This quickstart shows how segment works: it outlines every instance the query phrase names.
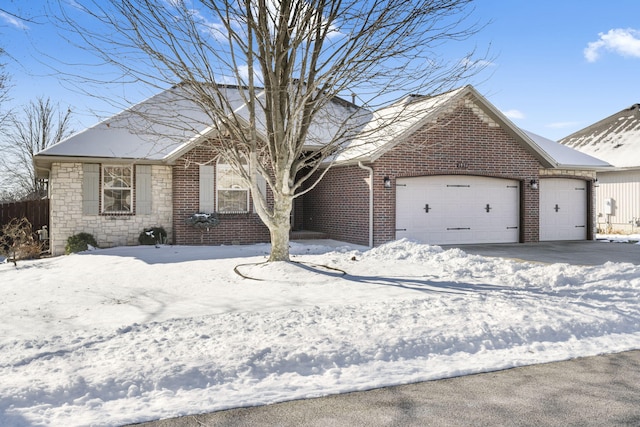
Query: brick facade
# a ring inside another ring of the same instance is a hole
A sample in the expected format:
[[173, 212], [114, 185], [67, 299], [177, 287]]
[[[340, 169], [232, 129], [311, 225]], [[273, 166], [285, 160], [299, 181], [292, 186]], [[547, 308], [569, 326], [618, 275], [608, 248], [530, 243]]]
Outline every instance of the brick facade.
[[194, 148], [177, 160], [173, 168], [173, 198], [174, 202], [173, 215], [174, 244], [182, 245], [209, 245], [232, 244], [245, 244], [261, 242], [266, 242], [270, 240], [269, 230], [254, 211], [252, 201], [250, 200], [249, 212], [241, 214], [219, 214], [220, 224], [210, 229], [203, 229], [195, 228], [187, 224], [187, 220], [190, 216], [199, 211], [199, 165], [207, 163], [215, 166], [217, 155], [215, 145], [211, 145], [202, 145]]
[[[589, 239], [593, 239], [594, 210], [593, 171], [545, 169], [530, 150], [468, 99], [461, 99], [438, 119], [423, 126], [373, 162], [365, 165], [337, 165], [331, 168], [313, 190], [294, 201], [292, 230], [307, 230], [323, 232], [330, 238], [362, 245], [369, 245], [369, 169], [373, 169], [373, 245], [376, 246], [395, 239], [396, 194], [395, 183], [398, 178], [437, 175], [468, 175], [512, 179], [520, 182], [520, 242], [536, 242], [539, 238], [539, 190], [531, 188], [530, 181], [553, 177], [568, 177], [586, 180], [589, 185]], [[80, 232], [88, 232], [95, 236], [101, 247], [137, 244], [138, 235], [145, 227], [162, 226], [167, 230], [171, 243], [183, 245], [246, 244], [270, 241], [269, 231], [255, 212], [251, 200], [248, 214], [219, 214], [220, 224], [209, 229], [198, 229], [187, 224], [187, 219], [199, 210], [200, 164], [216, 165], [215, 141], [193, 148], [169, 166], [153, 165], [152, 170], [152, 215], [82, 215], [82, 191], [83, 169], [81, 163], [53, 163], [50, 174], [51, 220], [50, 236], [53, 255], [63, 253], [67, 237]], [[391, 188], [384, 188], [384, 177], [391, 178]], [[273, 202], [272, 194], [268, 191], [268, 201]]]
[[346, 166], [331, 168], [318, 185], [309, 193], [304, 196], [304, 228], [308, 230], [323, 232], [332, 239], [364, 245], [368, 245], [369, 201], [368, 179], [369, 173], [357, 166]]
[[[374, 229], [373, 244], [376, 246], [395, 239], [395, 205], [396, 201], [395, 182], [396, 178], [435, 175], [470, 175], [513, 179], [521, 182], [521, 235], [520, 242], [537, 242], [539, 235], [539, 192], [528, 185], [531, 180], [539, 180], [541, 167], [540, 162], [512, 136], [474, 104], [466, 99], [461, 101], [434, 122], [427, 124], [368, 166], [373, 167], [374, 215]], [[305, 224], [309, 229], [326, 232], [329, 237], [360, 244], [368, 244], [368, 189], [364, 180], [368, 173], [357, 166], [345, 167], [335, 167], [305, 199], [305, 212], [313, 211], [316, 221], [309, 221], [310, 215], [306, 217]], [[392, 182], [391, 188], [384, 188], [384, 177], [389, 177]]]

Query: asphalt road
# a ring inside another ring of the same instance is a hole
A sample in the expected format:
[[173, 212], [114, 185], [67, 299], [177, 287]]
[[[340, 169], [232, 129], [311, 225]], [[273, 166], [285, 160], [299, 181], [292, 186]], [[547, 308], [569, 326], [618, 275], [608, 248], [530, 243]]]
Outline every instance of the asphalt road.
[[146, 427], [206, 427], [223, 426], [233, 427], [276, 426], [282, 427], [371, 426], [439, 426], [539, 426], [640, 426], [640, 351], [627, 352], [517, 368], [489, 373], [412, 384], [250, 408], [243, 408], [140, 424]]
[[[640, 426], [640, 350], [623, 353], [597, 356], [547, 364], [534, 365], [495, 372], [324, 397], [249, 408], [242, 408], [139, 424], [145, 427], [201, 427], [226, 426], [230, 427], [269, 426], [289, 427], [362, 426], [439, 426], [535, 426], [540, 427], [563, 426]], [[608, 261], [640, 264], [640, 245], [593, 242], [546, 242], [533, 244], [474, 245], [460, 246], [468, 253], [547, 263], [559, 262], [582, 265], [599, 265]]]

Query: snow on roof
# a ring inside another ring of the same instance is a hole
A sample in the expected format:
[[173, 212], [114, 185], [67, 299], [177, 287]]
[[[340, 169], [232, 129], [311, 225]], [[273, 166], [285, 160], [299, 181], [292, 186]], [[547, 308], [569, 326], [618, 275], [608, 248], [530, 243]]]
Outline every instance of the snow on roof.
[[[53, 156], [159, 160], [164, 159], [187, 142], [210, 130], [211, 119], [192, 101], [188, 97], [180, 86], [175, 86], [117, 114], [38, 153], [38, 156]], [[240, 96], [236, 89], [228, 89], [227, 94], [233, 104], [239, 104]]]
[[462, 87], [436, 96], [425, 96], [409, 95], [397, 102], [387, 107], [382, 108], [374, 112], [369, 122], [365, 125], [360, 134], [347, 143], [340, 152], [333, 160], [340, 162], [346, 162], [358, 160], [374, 160], [389, 149], [404, 136], [410, 134], [432, 117], [436, 117], [442, 106], [447, 105], [450, 101], [463, 92], [466, 87]]
[[609, 163], [549, 139], [543, 137], [534, 133], [523, 130], [524, 133], [541, 149], [550, 155], [557, 163], [558, 167], [565, 168], [575, 168], [579, 167], [592, 168], [612, 167]]
[[505, 117], [496, 109], [471, 86], [469, 85], [433, 97], [423, 96], [409, 96], [390, 106], [374, 112], [373, 118], [366, 126], [361, 134], [347, 145], [342, 153], [337, 156], [336, 161], [345, 162], [358, 160], [369, 161], [374, 160], [401, 140], [405, 135], [409, 135], [429, 121], [438, 117], [441, 112], [449, 108], [459, 98], [471, 94], [479, 105], [483, 105], [512, 130], [513, 135], [518, 138], [540, 158], [542, 162], [550, 162], [554, 167], [575, 168], [579, 167], [590, 168], [611, 167], [608, 163], [565, 146], [561, 145], [556, 142], [518, 128]]
[[604, 160], [616, 167], [640, 167], [640, 104], [636, 104], [570, 135], [560, 140], [562, 144]]
[[[166, 161], [212, 131], [213, 119], [195, 102], [185, 86], [177, 85], [150, 98], [54, 145], [38, 153], [35, 160], [43, 166], [50, 157], [67, 157], [137, 159]], [[335, 98], [318, 112], [310, 126], [306, 143], [312, 146], [324, 146], [339, 134], [344, 138], [350, 138], [362, 128], [370, 119], [371, 112], [341, 99]], [[249, 114], [242, 88], [234, 86], [221, 87], [228, 104], [227, 108], [235, 117], [248, 123]], [[257, 130], [259, 134], [266, 135], [264, 111], [257, 107]]]
[[[436, 96], [424, 96], [410, 95], [395, 103], [372, 113], [346, 101], [336, 98], [319, 111], [310, 127], [306, 143], [309, 147], [326, 145], [337, 138], [343, 142], [335, 156], [330, 159], [338, 162], [373, 161], [446, 109], [451, 107], [459, 98], [469, 95], [511, 130], [512, 134], [535, 153], [544, 164], [552, 164], [559, 167], [607, 167], [607, 163], [537, 135], [523, 131], [515, 126], [486, 100], [472, 86], [468, 85]], [[36, 154], [36, 165], [44, 170], [52, 157], [106, 158], [121, 159], [141, 159], [155, 161], [168, 161], [213, 130], [212, 119], [200, 106], [195, 103], [184, 86], [177, 85]], [[249, 114], [242, 88], [228, 86], [223, 88], [230, 112], [247, 123]], [[256, 121], [259, 134], [266, 135], [264, 115], [258, 107]]]

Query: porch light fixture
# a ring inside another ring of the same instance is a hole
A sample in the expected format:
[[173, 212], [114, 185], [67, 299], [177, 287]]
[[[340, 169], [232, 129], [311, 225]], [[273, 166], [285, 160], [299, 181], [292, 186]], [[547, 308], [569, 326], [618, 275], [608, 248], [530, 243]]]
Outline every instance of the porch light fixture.
[[384, 179], [384, 187], [387, 188], [391, 188], [391, 179], [387, 176], [385, 176]]
[[537, 180], [533, 179], [530, 182], [530, 187], [535, 190], [536, 189], [538, 189], [538, 184]]
[[599, 180], [596, 178], [593, 182], [593, 186], [595, 187], [599, 187]]

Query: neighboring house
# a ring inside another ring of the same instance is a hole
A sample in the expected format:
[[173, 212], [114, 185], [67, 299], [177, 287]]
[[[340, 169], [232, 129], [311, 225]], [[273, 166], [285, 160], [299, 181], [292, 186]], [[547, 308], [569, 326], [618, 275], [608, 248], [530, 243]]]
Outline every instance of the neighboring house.
[[561, 143], [580, 151], [599, 158], [611, 164], [614, 168], [608, 171], [598, 171], [597, 175], [598, 181], [596, 208], [597, 228], [602, 232], [637, 233], [640, 229], [640, 104], [636, 104], [574, 133], [560, 140]]
[[[494, 242], [536, 242], [540, 240], [581, 240], [594, 238], [593, 184], [597, 170], [608, 168], [609, 164], [516, 127], [470, 85], [438, 96], [410, 96], [396, 104], [372, 113], [362, 110], [367, 119], [361, 132], [344, 143], [322, 181], [295, 202], [291, 229], [315, 231], [333, 239], [371, 246], [404, 237], [436, 244]], [[179, 85], [35, 155], [35, 165], [40, 174], [49, 178], [51, 205], [51, 246], [54, 254], [62, 253], [67, 236], [83, 231], [94, 235], [101, 246], [136, 244], [143, 227], [164, 226], [174, 244], [223, 244], [267, 242], [270, 234], [253, 209], [249, 193], [229, 167], [216, 158], [216, 141], [203, 115], [178, 96]], [[221, 223], [209, 229], [195, 229], [185, 222], [195, 212], [217, 212]], [[361, 109], [346, 101], [337, 99], [330, 105], [332, 117], [348, 117]], [[177, 133], [169, 124], [178, 114], [193, 122], [191, 134]], [[154, 124], [138, 123], [143, 117], [132, 113], [146, 110], [166, 116], [167, 120], [154, 120]], [[228, 94], [235, 113], [242, 115], [243, 107], [237, 88], [229, 87]], [[315, 134], [331, 133], [331, 126], [319, 126]]]

